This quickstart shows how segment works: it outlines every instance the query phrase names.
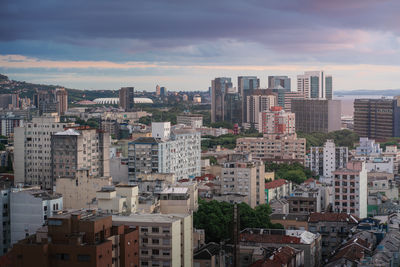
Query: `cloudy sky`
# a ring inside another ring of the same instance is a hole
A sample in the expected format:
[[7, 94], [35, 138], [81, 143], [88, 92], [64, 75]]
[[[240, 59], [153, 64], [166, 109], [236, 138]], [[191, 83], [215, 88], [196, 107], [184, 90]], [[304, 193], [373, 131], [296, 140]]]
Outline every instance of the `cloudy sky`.
[[294, 82], [296, 75], [308, 70], [323, 70], [334, 76], [334, 90], [369, 89], [400, 89], [400, 1], [396, 0], [205, 0], [198, 1], [184, 0], [30, 0], [0, 0], [0, 72], [16, 80], [23, 80], [37, 83], [58, 84], [73, 88], [92, 89], [116, 89], [122, 86], [134, 86], [140, 90], [154, 90], [157, 83], [171, 90], [206, 90], [213, 78], [221, 76], [232, 77], [235, 85], [238, 75], [258, 75], [262, 85], [266, 86], [268, 75], [289, 75], [292, 79], [292, 90], [296, 89]]

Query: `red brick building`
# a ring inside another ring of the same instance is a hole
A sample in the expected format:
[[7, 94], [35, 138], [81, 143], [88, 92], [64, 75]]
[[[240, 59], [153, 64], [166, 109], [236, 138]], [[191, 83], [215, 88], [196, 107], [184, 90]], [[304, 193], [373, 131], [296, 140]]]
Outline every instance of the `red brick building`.
[[82, 267], [91, 266], [95, 267], [130, 266], [139, 266], [139, 253], [138, 232], [137, 228], [131, 228], [124, 226], [112, 226], [112, 216], [99, 214], [91, 211], [75, 211], [56, 215], [48, 219], [48, 225], [38, 230], [36, 234], [29, 237], [15, 244], [11, 252], [13, 265], [19, 267], [48, 267], [53, 266], [64, 267], [71, 266]]

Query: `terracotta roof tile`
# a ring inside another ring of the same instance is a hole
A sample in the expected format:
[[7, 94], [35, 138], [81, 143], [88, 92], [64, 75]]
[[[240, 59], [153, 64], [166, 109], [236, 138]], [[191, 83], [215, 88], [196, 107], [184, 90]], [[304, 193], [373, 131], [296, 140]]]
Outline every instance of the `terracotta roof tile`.
[[265, 184], [265, 189], [271, 189], [276, 188], [288, 183], [288, 181], [284, 179], [278, 179], [273, 181], [272, 181]]
[[321, 221], [336, 222], [347, 222], [357, 224], [359, 220], [356, 216], [350, 214], [344, 213], [323, 213], [315, 212], [310, 214], [309, 218], [309, 222], [317, 222]]

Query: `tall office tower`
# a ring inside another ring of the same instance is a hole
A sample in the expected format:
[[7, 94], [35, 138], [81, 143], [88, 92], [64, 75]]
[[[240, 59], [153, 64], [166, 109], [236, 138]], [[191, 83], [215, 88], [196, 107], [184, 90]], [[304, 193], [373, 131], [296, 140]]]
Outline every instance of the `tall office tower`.
[[229, 92], [225, 94], [224, 109], [224, 120], [233, 124], [238, 123], [238, 124], [242, 123], [242, 102], [239, 93], [231, 93]]
[[167, 88], [165, 87], [161, 87], [160, 90], [160, 96], [165, 97], [168, 95]]
[[120, 103], [118, 104], [125, 110], [123, 111], [131, 112], [129, 111], [134, 111], [134, 87], [122, 87], [119, 92], [119, 99]]
[[295, 122], [295, 114], [290, 112], [285, 112], [280, 106], [271, 107], [268, 111], [261, 112], [260, 120], [259, 125], [259, 132], [265, 135], [278, 135], [280, 136], [293, 135], [296, 133]]
[[160, 91], [161, 93], [160, 88], [160, 87], [158, 84], [156, 87], [156, 96], [160, 96]]
[[333, 172], [334, 180], [335, 191], [335, 195], [333, 209], [336, 212], [344, 212], [352, 214], [360, 218], [364, 218], [367, 217], [368, 182], [367, 177], [367, 170], [364, 161], [349, 161], [345, 169], [339, 169]]
[[247, 97], [247, 111], [246, 126], [248, 127], [252, 127], [254, 126], [257, 130], [262, 111], [267, 111], [272, 107], [276, 106], [277, 102], [276, 96], [274, 95], [250, 95], [248, 96]]
[[291, 112], [291, 104], [293, 99], [304, 99], [304, 95], [302, 93], [298, 92], [286, 92], [284, 96], [284, 106], [285, 111], [290, 112]]
[[225, 95], [229, 89], [233, 87], [232, 85], [231, 78], [223, 77], [219, 78], [215, 78], [215, 79], [211, 81], [212, 89], [211, 100], [211, 122], [218, 122], [223, 121], [225, 116], [224, 111], [225, 104], [224, 103], [225, 99]]
[[255, 76], [239, 76], [238, 79], [238, 92], [240, 96], [242, 103], [242, 122], [246, 121], [247, 115], [247, 104], [246, 100], [248, 95], [252, 94], [253, 90], [261, 88], [260, 87], [260, 80]]
[[345, 168], [347, 164], [348, 160], [348, 147], [336, 147], [333, 140], [327, 140], [323, 147], [310, 147], [310, 154], [308, 155], [307, 164], [306, 164], [316, 175], [320, 176], [320, 182], [323, 178], [324, 183], [332, 184], [333, 180], [333, 173], [336, 169]]
[[302, 132], [306, 133], [321, 132], [325, 133], [342, 129], [341, 128], [341, 100], [330, 100], [308, 99], [293, 99], [291, 103], [291, 112], [295, 113], [296, 125], [296, 130]]
[[224, 164], [221, 170], [221, 192], [223, 195], [230, 194], [238, 194], [247, 196], [247, 204], [253, 208], [261, 204], [265, 204], [265, 181], [264, 177], [265, 167], [262, 161], [245, 161], [228, 162]]
[[57, 88], [55, 91], [56, 100], [57, 104], [57, 111], [59, 115], [64, 115], [65, 113], [68, 109], [68, 93], [66, 89], [64, 88]]
[[400, 105], [399, 96], [394, 99], [356, 99], [354, 102], [354, 131], [361, 137], [366, 137], [376, 139], [383, 139], [391, 137], [400, 137]]
[[34, 117], [31, 122], [25, 123], [23, 127], [16, 127], [14, 130], [14, 156], [15, 184], [21, 183], [24, 184], [41, 186], [44, 189], [52, 189], [51, 140], [51, 135], [64, 129], [75, 125], [72, 123], [61, 123], [58, 115], [54, 113], [47, 113], [39, 117]]
[[285, 90], [290, 92], [291, 90], [291, 79], [287, 76], [268, 76], [268, 88], [271, 89], [285, 89]]
[[88, 176], [93, 178], [102, 177], [106, 177], [110, 176], [109, 165], [110, 150], [109, 152], [110, 142], [109, 133], [83, 126], [77, 126], [79, 127], [70, 128], [66, 130], [55, 133], [51, 136], [51, 155], [52, 177], [53, 183], [56, 183], [57, 178], [67, 178], [76, 179], [76, 175], [78, 170], [86, 169]]
[[332, 75], [325, 75], [324, 71], [308, 71], [301, 75], [297, 75], [297, 91], [303, 94], [307, 98], [327, 99], [328, 100], [332, 99]]
[[34, 104], [37, 109], [38, 109], [39, 113], [39, 115], [41, 115], [45, 113], [53, 113], [58, 112], [57, 109], [58, 104], [56, 99], [55, 96], [54, 92], [50, 91], [40, 90], [36, 90], [36, 92], [34, 96]]

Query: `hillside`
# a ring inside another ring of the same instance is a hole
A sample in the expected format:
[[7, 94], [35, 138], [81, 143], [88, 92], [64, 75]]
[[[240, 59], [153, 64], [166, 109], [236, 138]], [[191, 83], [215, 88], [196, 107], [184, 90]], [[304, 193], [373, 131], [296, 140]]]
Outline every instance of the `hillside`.
[[[7, 76], [0, 74], [0, 94], [3, 94], [19, 92], [20, 97], [27, 97], [32, 98], [36, 90], [44, 90], [48, 91], [56, 88], [63, 87], [62, 85], [49, 85], [28, 83], [23, 81], [19, 81], [9, 80]], [[83, 100], [92, 100], [96, 98], [114, 97], [118, 97], [118, 90], [83, 90], [68, 88], [65, 89], [68, 91], [68, 99], [70, 103], [74, 103]]]

